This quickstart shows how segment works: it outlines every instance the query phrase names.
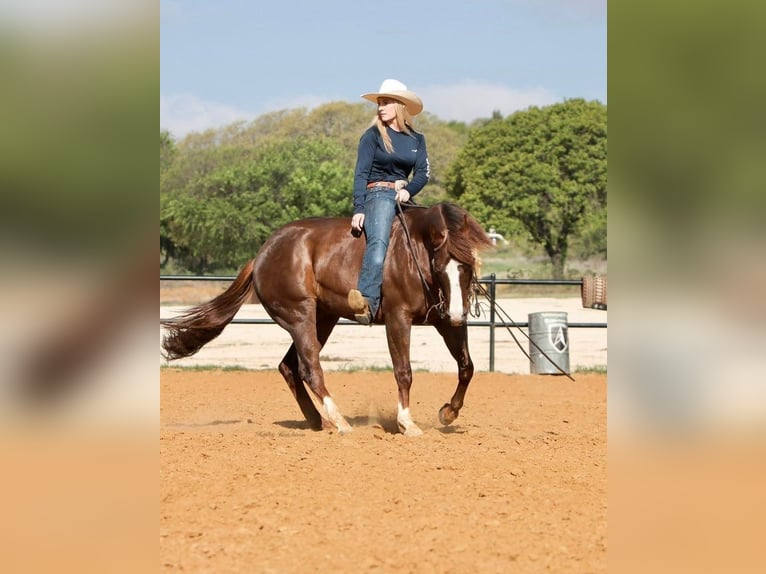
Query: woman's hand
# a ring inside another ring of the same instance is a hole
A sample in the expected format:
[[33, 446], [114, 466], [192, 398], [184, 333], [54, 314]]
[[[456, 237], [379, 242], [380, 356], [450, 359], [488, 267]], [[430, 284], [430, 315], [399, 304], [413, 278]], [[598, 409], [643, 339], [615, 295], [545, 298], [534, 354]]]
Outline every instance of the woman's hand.
[[365, 217], [363, 213], [358, 213], [353, 215], [351, 223], [352, 230], [357, 231], [361, 231], [363, 227]]
[[396, 201], [402, 203], [408, 201], [410, 198], [410, 194], [405, 188], [409, 182], [406, 180], [395, 180]]

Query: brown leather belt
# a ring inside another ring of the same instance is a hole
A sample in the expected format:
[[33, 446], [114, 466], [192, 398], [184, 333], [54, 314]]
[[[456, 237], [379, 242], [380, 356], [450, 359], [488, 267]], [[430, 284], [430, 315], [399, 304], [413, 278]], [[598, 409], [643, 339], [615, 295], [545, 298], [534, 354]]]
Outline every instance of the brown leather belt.
[[368, 182], [367, 189], [370, 189], [376, 187], [382, 187], [391, 189], [395, 189], [395, 184], [396, 183], [392, 182], [378, 181], [380, 182], [373, 182], [369, 183]]

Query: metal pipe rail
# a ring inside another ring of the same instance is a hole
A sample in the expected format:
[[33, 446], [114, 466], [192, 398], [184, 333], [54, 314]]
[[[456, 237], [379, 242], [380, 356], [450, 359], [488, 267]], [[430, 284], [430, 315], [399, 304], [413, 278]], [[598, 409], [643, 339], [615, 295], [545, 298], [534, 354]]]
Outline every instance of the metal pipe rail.
[[[494, 273], [488, 276], [477, 280], [481, 284], [488, 285], [488, 291], [492, 301], [496, 300], [496, 291], [497, 285], [511, 284], [516, 285], [563, 285], [582, 286], [583, 280], [513, 279], [498, 279]], [[495, 356], [495, 331], [499, 328], [529, 328], [528, 322], [513, 322], [509, 324], [502, 320], [498, 320], [495, 305], [491, 305], [489, 312], [489, 321], [468, 321], [467, 326], [472, 327], [486, 327], [490, 328], [489, 347], [489, 371], [494, 372]], [[233, 281], [236, 276], [212, 276], [176, 275], [160, 275], [160, 281]], [[231, 324], [276, 324], [272, 319], [235, 319], [231, 320]], [[594, 323], [567, 323], [567, 328], [607, 328], [607, 322], [596, 322]], [[358, 325], [358, 323], [341, 318], [337, 325]]]

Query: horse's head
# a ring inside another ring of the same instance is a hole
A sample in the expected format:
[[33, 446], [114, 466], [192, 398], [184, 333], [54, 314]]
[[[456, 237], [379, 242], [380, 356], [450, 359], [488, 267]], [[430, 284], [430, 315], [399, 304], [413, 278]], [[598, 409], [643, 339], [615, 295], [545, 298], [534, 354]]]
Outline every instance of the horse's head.
[[472, 265], [461, 262], [453, 258], [445, 248], [434, 252], [431, 262], [432, 272], [438, 292], [439, 300], [436, 308], [443, 319], [449, 318], [450, 323], [455, 326], [465, 324], [470, 307], [471, 288], [474, 271]]
[[430, 224], [429, 231], [432, 276], [435, 280], [433, 286], [438, 292], [437, 309], [443, 319], [448, 319], [453, 326], [465, 325], [468, 316], [474, 275], [478, 272], [479, 260], [477, 251], [491, 245], [489, 238], [476, 221], [466, 212], [460, 208], [451, 204], [440, 204], [441, 217]]

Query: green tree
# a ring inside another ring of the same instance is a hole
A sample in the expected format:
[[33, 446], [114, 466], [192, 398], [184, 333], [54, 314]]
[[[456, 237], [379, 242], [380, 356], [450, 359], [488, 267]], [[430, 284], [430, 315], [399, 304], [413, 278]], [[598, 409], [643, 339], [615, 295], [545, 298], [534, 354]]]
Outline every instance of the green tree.
[[168, 130], [160, 130], [160, 172], [164, 171], [168, 169], [177, 153], [177, 149], [174, 141]]
[[262, 243], [278, 227], [292, 220], [313, 216], [350, 214], [352, 206], [347, 185], [351, 178], [350, 169], [342, 163], [343, 150], [336, 144], [324, 138], [280, 141], [251, 151], [235, 148], [206, 150], [203, 155], [207, 162], [204, 169], [195, 171], [186, 164], [179, 163], [175, 172], [161, 180], [161, 219], [179, 255], [181, 265], [197, 273], [236, 268], [255, 254]]
[[467, 143], [451, 167], [447, 181], [452, 196], [468, 209], [484, 224], [510, 236], [523, 236], [543, 248], [552, 265], [554, 278], [563, 278], [570, 242], [588, 222], [590, 238], [605, 237], [605, 230], [607, 143], [606, 106], [596, 101], [574, 99], [542, 108], [534, 107], [513, 114], [504, 119], [498, 115], [471, 131]]
[[431, 174], [428, 184], [416, 198], [417, 202], [426, 205], [431, 205], [448, 199], [446, 180], [449, 167], [455, 160], [468, 139], [469, 128], [466, 124], [459, 122], [444, 122], [427, 112], [415, 118], [415, 128], [425, 135], [427, 144]]
[[[177, 149], [174, 141], [168, 130], [160, 130], [160, 177], [162, 182], [163, 174], [167, 172], [173, 164], [174, 159], [177, 155]], [[161, 217], [160, 220], [160, 265], [164, 266], [171, 257], [175, 257], [176, 253], [175, 246], [168, 232], [167, 222]], [[162, 192], [160, 196], [161, 206], [164, 200]]]
[[[244, 258], [251, 256], [267, 236], [282, 223], [302, 217], [314, 216], [350, 215], [352, 209], [353, 171], [359, 138], [375, 117], [375, 106], [369, 103], [332, 102], [309, 110], [302, 108], [268, 113], [249, 121], [239, 121], [222, 127], [189, 134], [176, 142], [167, 131], [161, 133], [160, 208], [161, 263], [196, 272], [220, 270], [238, 266]], [[470, 128], [464, 123], [442, 121], [429, 113], [416, 117], [416, 128], [427, 135], [432, 179], [417, 198], [419, 203], [429, 205], [447, 198], [446, 177], [449, 165], [454, 161], [467, 139]]]

